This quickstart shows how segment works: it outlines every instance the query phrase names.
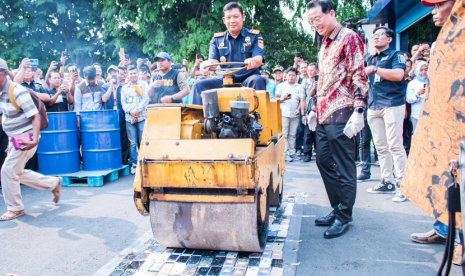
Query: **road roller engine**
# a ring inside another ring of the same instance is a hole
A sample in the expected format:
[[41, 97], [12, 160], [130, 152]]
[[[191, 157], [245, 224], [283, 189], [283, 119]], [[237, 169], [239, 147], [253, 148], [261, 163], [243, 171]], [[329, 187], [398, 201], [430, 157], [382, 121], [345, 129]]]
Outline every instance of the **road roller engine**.
[[284, 141], [281, 131], [281, 121], [279, 101], [270, 100], [267, 91], [258, 91], [233, 83], [231, 76], [236, 73], [245, 70], [247, 63], [228, 63], [213, 64], [209, 66], [226, 65], [239, 65], [243, 67], [235, 68], [217, 69], [224, 77], [223, 84], [224, 88], [204, 91], [201, 94], [203, 106], [178, 104], [156, 104], [147, 106], [147, 116], [138, 157], [137, 169], [134, 181], [134, 199], [137, 208], [142, 215], [150, 215], [152, 228], [156, 241], [163, 246], [213, 250], [263, 252], [267, 238], [269, 222], [269, 206], [280, 206], [283, 189], [284, 157]]

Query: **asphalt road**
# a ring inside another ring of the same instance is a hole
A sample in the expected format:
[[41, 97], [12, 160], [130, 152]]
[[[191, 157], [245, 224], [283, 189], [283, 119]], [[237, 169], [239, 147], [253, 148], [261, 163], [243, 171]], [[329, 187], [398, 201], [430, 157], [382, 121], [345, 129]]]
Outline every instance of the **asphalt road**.
[[[27, 214], [17, 220], [6, 222], [0, 222], [0, 240], [1, 244], [0, 265], [0, 276], [12, 273], [20, 276], [33, 275], [91, 275], [101, 268], [150, 229], [149, 218], [141, 216], [133, 205], [132, 176], [128, 176], [99, 188], [77, 187], [63, 187], [61, 202], [56, 205], [51, 202], [51, 193], [22, 186], [22, 192]], [[340, 238], [329, 240], [323, 238], [324, 227], [314, 226], [314, 219], [331, 211], [324, 187], [313, 159], [309, 164], [298, 161], [287, 164], [285, 179], [285, 191], [303, 193], [304, 201], [296, 275], [435, 275], [443, 254], [444, 245], [422, 245], [411, 242], [410, 237], [411, 232], [425, 232], [431, 229], [433, 219], [422, 212], [410, 202], [394, 203], [389, 195], [372, 195], [367, 193], [366, 189], [374, 186], [379, 180], [379, 168], [374, 166], [372, 181], [360, 184], [354, 211], [354, 220], [348, 233]], [[5, 213], [6, 207], [0, 196], [0, 213]], [[460, 270], [455, 265], [451, 275], [461, 275]], [[299, 231], [298, 227], [294, 226], [293, 231]]]

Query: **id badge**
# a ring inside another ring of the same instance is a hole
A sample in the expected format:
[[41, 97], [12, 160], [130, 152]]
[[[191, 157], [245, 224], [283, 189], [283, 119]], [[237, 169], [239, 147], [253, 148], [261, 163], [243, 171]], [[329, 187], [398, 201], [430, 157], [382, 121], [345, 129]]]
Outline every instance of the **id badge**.
[[133, 103], [133, 97], [132, 96], [128, 96], [127, 101], [128, 105], [129, 104]]
[[376, 83], [380, 82], [380, 76], [379, 75], [375, 75], [374, 83], [375, 82]]

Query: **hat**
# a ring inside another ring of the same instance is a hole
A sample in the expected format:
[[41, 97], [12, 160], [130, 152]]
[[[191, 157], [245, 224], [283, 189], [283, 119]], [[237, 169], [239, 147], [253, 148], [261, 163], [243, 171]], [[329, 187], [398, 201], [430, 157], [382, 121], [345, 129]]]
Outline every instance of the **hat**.
[[113, 70], [118, 71], [118, 67], [114, 65], [112, 65], [108, 67], [107, 72], [108, 74], [110, 70]]
[[8, 66], [5, 60], [1, 59], [0, 60], [0, 70], [8, 70]]
[[283, 72], [284, 70], [284, 68], [282, 66], [278, 65], [273, 69], [273, 74], [275, 71], [279, 71]]
[[266, 74], [271, 75], [270, 71], [266, 69], [262, 70], [261, 69], [261, 73], [268, 73]]
[[[435, 6], [436, 3], [446, 2], [450, 0], [448, 0], [422, 0], [421, 2], [424, 6], [428, 7], [432, 7]], [[455, 2], [457, 0], [451, 0]]]
[[155, 58], [155, 61], [158, 61], [158, 59], [166, 59], [170, 61], [171, 61], [171, 57], [168, 53], [164, 52], [160, 52]]

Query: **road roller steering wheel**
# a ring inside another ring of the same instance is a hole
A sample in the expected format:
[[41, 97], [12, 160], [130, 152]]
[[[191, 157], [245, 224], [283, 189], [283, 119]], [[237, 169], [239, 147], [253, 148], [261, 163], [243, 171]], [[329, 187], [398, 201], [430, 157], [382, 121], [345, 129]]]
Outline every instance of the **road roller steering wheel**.
[[242, 62], [223, 62], [219, 63], [214, 63], [206, 66], [203, 68], [207, 68], [215, 66], [222, 66], [239, 65], [243, 67], [231, 68], [218, 68], [217, 71], [220, 74], [224, 76], [231, 76], [246, 69], [248, 65], [248, 63]]

